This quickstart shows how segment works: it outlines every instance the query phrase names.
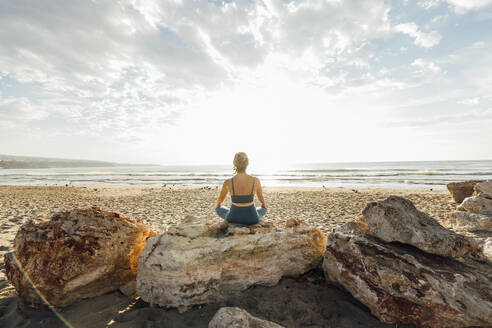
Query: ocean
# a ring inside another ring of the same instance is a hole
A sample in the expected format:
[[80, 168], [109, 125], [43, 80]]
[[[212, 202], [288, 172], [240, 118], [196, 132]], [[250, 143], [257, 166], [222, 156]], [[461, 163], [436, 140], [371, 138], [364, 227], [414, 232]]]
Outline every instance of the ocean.
[[[263, 186], [310, 187], [388, 188], [435, 189], [444, 189], [446, 183], [474, 179], [492, 179], [492, 160], [484, 161], [438, 161], [404, 162], [336, 163], [322, 163], [295, 165], [274, 170], [270, 169], [252, 169], [250, 173], [260, 178]], [[181, 166], [136, 166], [114, 167], [59, 168], [37, 169], [0, 169], [0, 185], [113, 185], [196, 186], [218, 186], [233, 173], [231, 166], [223, 165], [211, 165]]]

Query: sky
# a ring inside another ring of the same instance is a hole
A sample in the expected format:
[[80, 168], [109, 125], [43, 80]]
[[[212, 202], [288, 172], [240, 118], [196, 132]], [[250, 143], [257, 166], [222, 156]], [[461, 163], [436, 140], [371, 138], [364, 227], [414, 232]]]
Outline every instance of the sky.
[[160, 164], [229, 164], [235, 152], [244, 151], [257, 163], [280, 165], [287, 163], [492, 159], [492, 0], [301, 0], [229, 1], [79, 0], [0, 0], [0, 153], [4, 154]]

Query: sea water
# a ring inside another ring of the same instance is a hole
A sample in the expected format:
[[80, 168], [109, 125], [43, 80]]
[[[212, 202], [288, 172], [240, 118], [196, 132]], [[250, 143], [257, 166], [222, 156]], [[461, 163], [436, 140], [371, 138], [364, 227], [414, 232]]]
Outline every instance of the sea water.
[[[392, 162], [350, 163], [324, 163], [292, 165], [288, 167], [272, 169], [251, 168], [250, 173], [260, 178], [263, 186], [311, 187], [388, 188], [436, 189], [444, 189], [446, 183], [474, 179], [492, 179], [492, 161], [448, 161]], [[141, 166], [107, 167], [28, 169], [0, 169], [0, 185], [130, 185], [179, 186], [218, 186], [233, 174], [232, 166], [223, 165], [192, 165], [181, 166], [177, 165], [165, 166]]]

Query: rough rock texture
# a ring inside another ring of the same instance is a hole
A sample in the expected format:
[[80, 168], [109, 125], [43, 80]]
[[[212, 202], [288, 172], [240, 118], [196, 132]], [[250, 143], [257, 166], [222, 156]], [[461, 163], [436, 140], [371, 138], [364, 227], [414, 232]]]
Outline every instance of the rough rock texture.
[[416, 248], [398, 243], [385, 243], [374, 237], [366, 234], [354, 223], [348, 223], [328, 235], [327, 248], [324, 258], [323, 267], [327, 280], [341, 285], [368, 307], [373, 314], [385, 322], [414, 325], [420, 327], [440, 327], [492, 326], [492, 264], [470, 260], [465, 262], [426, 253]]
[[452, 228], [459, 231], [467, 231], [471, 232], [478, 231], [492, 231], [492, 216], [480, 214], [464, 212], [462, 211], [451, 211], [450, 215]]
[[483, 253], [488, 262], [492, 264], [492, 237], [488, 237], [483, 246]]
[[457, 210], [486, 215], [492, 215], [492, 199], [487, 198], [479, 196], [472, 196], [474, 197], [469, 197], [464, 200], [457, 208]]
[[487, 198], [492, 199], [492, 180], [488, 180], [480, 183], [477, 183], [474, 188], [474, 194], [475, 196], [479, 196]]
[[136, 280], [132, 280], [119, 288], [120, 292], [126, 296], [130, 297], [136, 294]]
[[25, 304], [36, 307], [44, 304], [22, 272], [22, 270], [28, 275], [37, 289], [51, 305], [63, 307], [85, 298], [101, 295], [135, 279], [137, 271], [138, 258], [149, 236], [155, 235], [147, 226], [138, 221], [123, 217], [116, 213], [102, 210], [96, 207], [85, 209], [78, 209], [56, 213], [51, 217], [29, 222], [21, 226], [14, 240], [14, 253], [5, 254], [5, 267], [9, 281], [14, 285], [20, 298]]
[[367, 223], [370, 233], [386, 242], [393, 242], [395, 241], [414, 246], [429, 253], [456, 258], [461, 257], [470, 252], [477, 249], [478, 245], [471, 239], [442, 227], [437, 221], [426, 214], [417, 210], [411, 201], [397, 196], [392, 196], [381, 202], [375, 202], [369, 203], [363, 211], [363, 219]]
[[459, 182], [455, 182], [447, 184], [446, 186], [453, 198], [456, 203], [461, 203], [466, 197], [470, 197], [473, 194], [475, 185], [480, 182], [482, 182], [485, 180], [471, 180], [469, 181]]
[[270, 321], [264, 320], [253, 316], [246, 311], [237, 307], [224, 307], [219, 309], [210, 322], [208, 326], [210, 328], [282, 328], [283, 326], [277, 324]]
[[299, 275], [315, 267], [320, 263], [325, 250], [326, 236], [317, 229], [306, 227], [301, 224], [290, 228], [281, 228], [266, 224], [246, 226], [227, 225], [223, 220], [215, 219], [187, 217], [181, 224], [172, 228], [168, 232], [149, 239], [139, 259], [137, 279], [137, 293], [144, 301], [167, 307], [176, 307], [183, 311], [196, 304], [214, 303], [227, 298], [254, 285], [262, 285], [271, 286], [277, 284], [281, 277]]

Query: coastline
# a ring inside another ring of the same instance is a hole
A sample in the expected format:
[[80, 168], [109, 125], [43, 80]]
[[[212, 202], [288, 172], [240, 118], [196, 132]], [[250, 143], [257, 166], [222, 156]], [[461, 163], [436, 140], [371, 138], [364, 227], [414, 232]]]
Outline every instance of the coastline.
[[[82, 208], [96, 206], [114, 211], [128, 217], [141, 219], [157, 231], [165, 231], [169, 226], [177, 223], [187, 216], [215, 216], [214, 207], [220, 188], [179, 186], [159, 187], [142, 185], [136, 186], [108, 186], [88, 185], [85, 186], [0, 186], [0, 227], [2, 231], [0, 241], [0, 303], [8, 307], [12, 302], [16, 302], [15, 291], [6, 279], [3, 260], [3, 255], [11, 249], [13, 240], [18, 229], [22, 224], [31, 219], [47, 216], [64, 209]], [[264, 193], [268, 208], [267, 214], [262, 220], [279, 223], [295, 217], [300, 219], [307, 224], [318, 228], [326, 234], [334, 228], [359, 217], [367, 202], [383, 200], [391, 195], [402, 196], [412, 201], [418, 209], [437, 219], [442, 225], [446, 226], [448, 213], [456, 207], [447, 190], [375, 189], [299, 187], [264, 187]], [[112, 307], [111, 302], [126, 302], [118, 292], [114, 292], [109, 295], [99, 297], [97, 301], [86, 300], [69, 307], [73, 314], [82, 317], [96, 311], [106, 311]], [[230, 200], [227, 196], [224, 206], [230, 206]], [[326, 293], [334, 293], [332, 286]], [[88, 327], [82, 323], [76, 327]]]

